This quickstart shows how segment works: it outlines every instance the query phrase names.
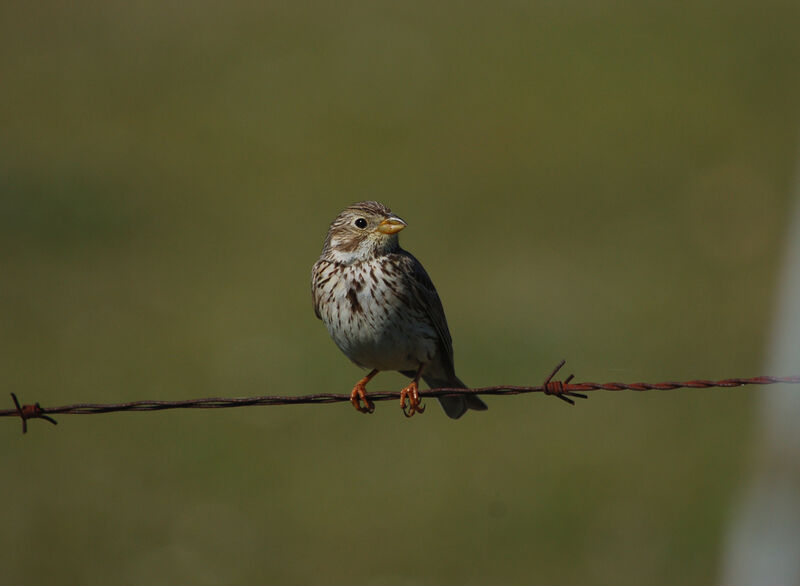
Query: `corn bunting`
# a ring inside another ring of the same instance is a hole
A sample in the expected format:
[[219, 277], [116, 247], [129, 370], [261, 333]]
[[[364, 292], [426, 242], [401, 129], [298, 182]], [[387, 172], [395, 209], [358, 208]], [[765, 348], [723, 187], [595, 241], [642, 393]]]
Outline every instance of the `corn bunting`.
[[[399, 245], [398, 234], [407, 224], [382, 204], [371, 200], [351, 205], [340, 213], [331, 224], [320, 257], [312, 269], [312, 295], [316, 316], [322, 320], [336, 344], [351, 361], [371, 371], [354, 386], [350, 401], [360, 412], [371, 413], [375, 407], [366, 394], [366, 385], [379, 371], [396, 370], [411, 378], [411, 383], [401, 391], [401, 406], [407, 417], [425, 411], [417, 392], [420, 377], [432, 388], [467, 388], [455, 374], [452, 343], [441, 301], [431, 280], [419, 261]], [[448, 417], [457, 419], [469, 409], [484, 410], [488, 407], [476, 395], [453, 395], [438, 398]]]

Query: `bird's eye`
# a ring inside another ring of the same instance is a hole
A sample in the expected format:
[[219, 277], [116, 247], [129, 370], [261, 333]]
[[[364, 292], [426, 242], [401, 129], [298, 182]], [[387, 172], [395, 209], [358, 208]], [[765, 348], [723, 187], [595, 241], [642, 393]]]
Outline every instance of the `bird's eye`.
[[354, 223], [357, 228], [363, 229], [367, 227], [367, 221], [363, 218], [357, 218]]

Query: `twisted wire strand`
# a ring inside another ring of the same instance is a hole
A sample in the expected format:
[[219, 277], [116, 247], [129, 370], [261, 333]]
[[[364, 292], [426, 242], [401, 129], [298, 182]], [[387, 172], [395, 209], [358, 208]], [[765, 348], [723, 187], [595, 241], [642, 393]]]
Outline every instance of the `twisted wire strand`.
[[[22, 421], [23, 433], [27, 433], [27, 420], [32, 419], [43, 419], [57, 425], [52, 415], [98, 414], [116, 412], [145, 412], [175, 409], [211, 409], [256, 406], [319, 404], [350, 402], [350, 394], [322, 393], [293, 396], [264, 395], [260, 396], [227, 398], [217, 397], [170, 401], [160, 400], [143, 400], [121, 403], [80, 403], [51, 407], [43, 407], [38, 403], [21, 405], [15, 394], [11, 393], [15, 408], [0, 410], [0, 417], [19, 417]], [[502, 396], [538, 393], [553, 395], [567, 403], [574, 404], [574, 398], [586, 398], [584, 393], [594, 391], [634, 391], [723, 388], [730, 388], [748, 385], [800, 384], [800, 375], [780, 377], [772, 376], [760, 376], [749, 378], [730, 378], [719, 380], [700, 379], [678, 382], [671, 381], [655, 383], [639, 382], [626, 383], [616, 382], [597, 383], [593, 382], [571, 383], [572, 375], [561, 381], [552, 379], [564, 364], [562, 360], [540, 386], [526, 386], [503, 385], [468, 389], [456, 388], [437, 388], [419, 391], [420, 397], [437, 397], [459, 394], [463, 395], [474, 394]], [[374, 401], [400, 399], [400, 391], [369, 391], [369, 398]]]

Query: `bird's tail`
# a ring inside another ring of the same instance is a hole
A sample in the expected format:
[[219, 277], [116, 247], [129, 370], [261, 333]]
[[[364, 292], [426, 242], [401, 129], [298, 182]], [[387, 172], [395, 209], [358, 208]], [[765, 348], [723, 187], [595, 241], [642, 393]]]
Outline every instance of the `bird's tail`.
[[[453, 419], [458, 419], [468, 410], [484, 411], [488, 409], [487, 405], [476, 395], [471, 394], [467, 395], [455, 395], [439, 397], [438, 398], [446, 414]], [[461, 380], [454, 376], [450, 379], [442, 379], [427, 377], [423, 375], [423, 379], [430, 388], [469, 388]]]

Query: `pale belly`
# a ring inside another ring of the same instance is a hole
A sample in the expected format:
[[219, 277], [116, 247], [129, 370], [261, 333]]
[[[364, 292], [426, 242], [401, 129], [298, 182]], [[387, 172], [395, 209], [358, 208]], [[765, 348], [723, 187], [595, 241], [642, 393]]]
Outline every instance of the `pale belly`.
[[[321, 307], [320, 315], [335, 343], [350, 360], [364, 368], [383, 370], [414, 370], [433, 361], [437, 351], [437, 333], [424, 314], [413, 310], [388, 287], [375, 287], [370, 280], [365, 279], [364, 268], [348, 267], [339, 279], [331, 279], [325, 283], [322, 294], [329, 301]], [[412, 298], [401, 293], [405, 300]]]

